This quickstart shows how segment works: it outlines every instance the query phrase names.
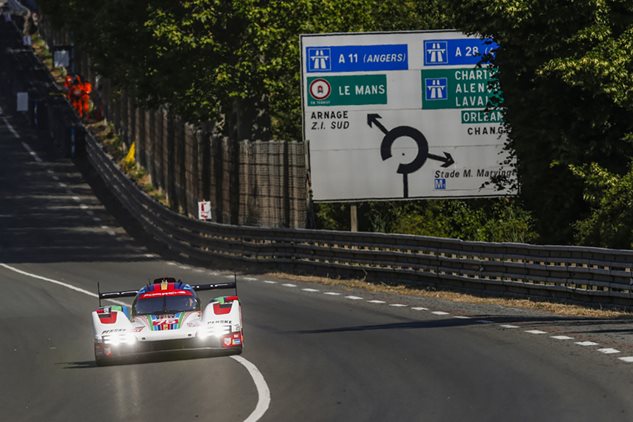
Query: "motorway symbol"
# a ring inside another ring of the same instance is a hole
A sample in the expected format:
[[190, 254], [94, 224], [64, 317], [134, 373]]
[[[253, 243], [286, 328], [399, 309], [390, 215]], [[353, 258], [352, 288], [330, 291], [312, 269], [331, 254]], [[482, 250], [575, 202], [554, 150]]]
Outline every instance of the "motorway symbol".
[[447, 41], [425, 41], [425, 64], [448, 64], [448, 52]]
[[447, 78], [425, 78], [424, 82], [425, 84], [425, 97], [427, 101], [441, 100], [445, 100], [448, 98], [447, 93]]
[[376, 113], [367, 115], [367, 122], [370, 127], [377, 126], [385, 135], [381, 144], [381, 157], [383, 161], [392, 157], [392, 147], [394, 142], [399, 138], [404, 137], [408, 137], [414, 140], [418, 148], [418, 153], [412, 162], [404, 164], [402, 163], [398, 166], [397, 173], [403, 174], [403, 192], [404, 198], [408, 198], [408, 174], [413, 173], [421, 168], [428, 159], [439, 161], [443, 163], [441, 167], [448, 167], [455, 163], [450, 153], [444, 152], [444, 157], [439, 156], [429, 153], [429, 146], [425, 136], [418, 130], [412, 127], [406, 126], [401, 126], [388, 130], [377, 120], [382, 117]]
[[324, 47], [313, 47], [307, 49], [308, 61], [308, 71], [318, 71], [322, 72], [331, 71], [331, 52], [330, 48]]

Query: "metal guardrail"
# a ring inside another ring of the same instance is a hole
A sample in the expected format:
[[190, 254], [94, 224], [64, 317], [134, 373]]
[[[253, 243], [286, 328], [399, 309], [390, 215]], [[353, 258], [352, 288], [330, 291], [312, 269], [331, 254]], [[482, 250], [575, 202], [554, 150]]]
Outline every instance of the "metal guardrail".
[[242, 226], [232, 226], [192, 220], [167, 209], [140, 190], [135, 183], [119, 170], [95, 139], [88, 135], [86, 142], [89, 160], [123, 204], [140, 222], [148, 233], [173, 249], [198, 260], [222, 259], [241, 264], [253, 264], [284, 271], [323, 274], [334, 276], [359, 276], [390, 283], [403, 283], [440, 288], [455, 288], [521, 295], [545, 296], [603, 303], [630, 304], [633, 298], [632, 276], [633, 252], [589, 247], [543, 246], [509, 243], [468, 242], [454, 239], [388, 234], [286, 229], [271, 229]]
[[[201, 261], [218, 260], [227, 261], [233, 265], [251, 265], [263, 270], [310, 273], [335, 277], [359, 277], [394, 284], [404, 284], [442, 289], [456, 289], [522, 296], [536, 296], [606, 304], [629, 305], [633, 303], [633, 251], [571, 246], [542, 246], [522, 244], [473, 242], [442, 238], [374, 233], [357, 233], [296, 229], [272, 229], [244, 226], [233, 226], [194, 220], [171, 211], [144, 193], [123, 173], [91, 135], [85, 135], [85, 151], [89, 161], [118, 199], [152, 237], [175, 251]], [[54, 99], [45, 92], [40, 95], [50, 117], [46, 126], [50, 133], [67, 133], [77, 122], [67, 103], [53, 104]], [[42, 72], [30, 72], [29, 77], [41, 77]]]

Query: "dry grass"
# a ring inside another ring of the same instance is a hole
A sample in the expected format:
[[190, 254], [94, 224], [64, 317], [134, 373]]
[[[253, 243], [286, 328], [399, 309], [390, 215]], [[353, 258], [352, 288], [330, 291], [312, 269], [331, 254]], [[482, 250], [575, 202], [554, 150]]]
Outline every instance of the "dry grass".
[[556, 303], [543, 300], [521, 299], [493, 297], [482, 297], [474, 295], [447, 291], [418, 289], [403, 285], [394, 285], [383, 283], [371, 283], [360, 280], [348, 280], [311, 276], [305, 276], [282, 273], [271, 273], [266, 276], [283, 280], [290, 280], [298, 282], [307, 282], [353, 289], [363, 289], [371, 292], [403, 295], [436, 299], [446, 300], [458, 303], [463, 303], [485, 305], [498, 305], [506, 307], [548, 312], [557, 315], [566, 316], [600, 318], [633, 318], [633, 313], [629, 311], [613, 309], [598, 309], [572, 304]]

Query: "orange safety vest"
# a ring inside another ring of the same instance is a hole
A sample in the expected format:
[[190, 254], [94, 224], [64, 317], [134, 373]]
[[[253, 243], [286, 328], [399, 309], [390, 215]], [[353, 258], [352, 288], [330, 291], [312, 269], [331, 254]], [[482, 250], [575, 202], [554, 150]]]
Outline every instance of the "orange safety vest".
[[90, 82], [87, 81], [83, 83], [82, 90], [82, 95], [81, 99], [82, 103], [82, 108], [83, 114], [87, 115], [89, 113], [90, 107], [90, 94], [92, 91], [92, 86]]
[[83, 88], [81, 83], [76, 83], [71, 86], [70, 90], [70, 94], [73, 99], [74, 100], [78, 100], [79, 98], [80, 100], [83, 95]]

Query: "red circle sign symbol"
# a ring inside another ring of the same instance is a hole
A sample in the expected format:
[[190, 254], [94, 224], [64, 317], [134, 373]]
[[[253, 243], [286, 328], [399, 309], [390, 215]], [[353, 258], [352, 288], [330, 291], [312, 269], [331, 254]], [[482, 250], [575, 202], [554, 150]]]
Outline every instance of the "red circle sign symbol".
[[317, 100], [323, 100], [327, 99], [330, 95], [331, 91], [331, 85], [327, 80], [323, 79], [316, 79], [311, 82], [309, 87], [309, 91], [312, 97]]

